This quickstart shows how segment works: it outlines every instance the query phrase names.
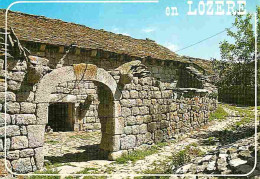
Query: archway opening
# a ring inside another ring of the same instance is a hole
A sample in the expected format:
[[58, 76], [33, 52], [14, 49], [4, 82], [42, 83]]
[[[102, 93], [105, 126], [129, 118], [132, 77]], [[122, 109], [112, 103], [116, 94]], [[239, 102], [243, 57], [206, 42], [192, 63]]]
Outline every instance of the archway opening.
[[113, 95], [108, 87], [100, 82], [87, 80], [79, 81], [69, 81], [58, 84], [52, 94], [48, 109], [48, 124], [46, 125], [45, 142], [45, 159], [52, 163], [66, 164], [72, 162], [86, 162], [92, 160], [108, 159], [107, 158], [112, 146], [114, 112], [113, 111], [114, 100]]

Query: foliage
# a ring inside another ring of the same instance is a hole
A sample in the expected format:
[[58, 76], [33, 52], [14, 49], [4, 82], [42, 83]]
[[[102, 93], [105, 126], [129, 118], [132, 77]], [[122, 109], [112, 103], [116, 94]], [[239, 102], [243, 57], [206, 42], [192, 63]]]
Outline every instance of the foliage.
[[[233, 27], [235, 27], [237, 31], [231, 31], [231, 28], [227, 29], [227, 35], [233, 39], [235, 43], [230, 43], [226, 40], [220, 43], [220, 47], [221, 55], [222, 59], [232, 62], [239, 63], [247, 63], [253, 60], [254, 59], [255, 47], [255, 39], [253, 27], [253, 15], [248, 13], [245, 16], [241, 15], [235, 15], [235, 22], [233, 23]], [[259, 18], [260, 7], [257, 7], [258, 16]], [[260, 32], [260, 27], [258, 22], [258, 32]]]
[[215, 92], [211, 92], [213, 93], [210, 93], [208, 97], [210, 98], [217, 99], [218, 95], [219, 94]]
[[223, 119], [228, 116], [228, 114], [223, 108], [221, 105], [219, 105], [215, 112], [211, 113], [209, 117], [209, 121], [211, 121], [217, 119]]
[[214, 58], [211, 58], [212, 68], [215, 74], [215, 78], [213, 79], [213, 83], [216, 84], [217, 84], [220, 79], [229, 71], [230, 71], [230, 63], [226, 62], [227, 61], [218, 60]]
[[[250, 83], [254, 83], [253, 73], [252, 69], [245, 65], [253, 61], [255, 57], [255, 42], [254, 25], [253, 27], [254, 21], [254, 16], [249, 13], [245, 15], [235, 15], [235, 20], [231, 28], [227, 28], [227, 35], [232, 39], [232, 43], [226, 40], [220, 42], [221, 61], [214, 59], [212, 61], [213, 66], [213, 70], [217, 75], [216, 80], [215, 80], [218, 86], [223, 86], [221, 85], [226, 84], [229, 86], [234, 84], [231, 83], [239, 83], [236, 85], [244, 85]], [[258, 19], [257, 33], [260, 34], [260, 27], [259, 23], [260, 15], [260, 7], [256, 7]], [[260, 46], [258, 46], [258, 51], [260, 50]], [[258, 45], [260, 41], [258, 37]], [[244, 80], [249, 79], [249, 75], [251, 80]]]

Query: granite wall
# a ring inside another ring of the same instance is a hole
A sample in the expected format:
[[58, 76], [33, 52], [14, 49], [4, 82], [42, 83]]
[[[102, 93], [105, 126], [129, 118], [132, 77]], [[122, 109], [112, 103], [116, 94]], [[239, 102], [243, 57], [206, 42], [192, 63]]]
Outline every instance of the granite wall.
[[[1, 117], [0, 126], [0, 160], [3, 161], [5, 147], [7, 152], [7, 165], [14, 173], [27, 173], [42, 168], [44, 157], [42, 152], [43, 148], [45, 127], [48, 122], [48, 106], [52, 103], [75, 103], [75, 130], [101, 130], [102, 136], [100, 147], [108, 156], [112, 160], [145, 144], [152, 144], [170, 139], [176, 135], [190, 131], [205, 124], [210, 113], [216, 108], [217, 102], [212, 96], [214, 89], [200, 73], [194, 69], [190, 70], [190, 65], [176, 61], [162, 61], [158, 59], [132, 57], [122, 54], [117, 54], [100, 50], [90, 50], [75, 48], [66, 53], [66, 48], [36, 43], [22, 42], [22, 46], [30, 50], [30, 55], [16, 54], [7, 59], [7, 68], [4, 68], [3, 55], [0, 61], [0, 102]], [[79, 110], [85, 110], [84, 115], [77, 115]], [[5, 123], [6, 125], [6, 136], [5, 133]]]

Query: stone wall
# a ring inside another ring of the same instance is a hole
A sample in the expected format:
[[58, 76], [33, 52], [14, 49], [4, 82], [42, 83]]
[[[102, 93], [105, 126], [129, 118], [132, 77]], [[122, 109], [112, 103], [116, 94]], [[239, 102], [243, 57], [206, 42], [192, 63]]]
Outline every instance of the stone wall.
[[[102, 137], [100, 148], [109, 152], [109, 159], [115, 159], [124, 153], [129, 152], [145, 144], [151, 144], [169, 139], [179, 134], [187, 132], [203, 125], [207, 122], [209, 113], [216, 108], [216, 100], [211, 98], [208, 90], [182, 87], [197, 87], [205, 88], [206, 81], [200, 78], [196, 78], [197, 74], [186, 69], [187, 65], [176, 61], [162, 61], [148, 58], [140, 59], [124, 55], [92, 50], [75, 49], [65, 56], [65, 49], [38, 44], [34, 46], [30, 43], [22, 43], [32, 52], [26, 61], [27, 56], [14, 56], [14, 58], [8, 58], [7, 71], [3, 69], [4, 60], [0, 59], [0, 91], [1, 108], [0, 135], [0, 158], [3, 162], [5, 137], [5, 118], [7, 127], [6, 144], [8, 166], [14, 173], [27, 173], [42, 168], [44, 157], [42, 153], [45, 127], [48, 121], [48, 104], [55, 102], [60, 102], [59, 94], [63, 96], [62, 101], [75, 103], [76, 108], [90, 102], [89, 108], [94, 114], [88, 115], [88, 110], [82, 118], [82, 129], [89, 129], [83, 124], [94, 116], [93, 125], [101, 124]], [[126, 65], [126, 68], [117, 68], [131, 61], [138, 66]], [[72, 89], [76, 79], [81, 90]], [[184, 86], [179, 81], [187, 78], [195, 80], [187, 80]], [[88, 99], [89, 94], [93, 95], [93, 99]], [[6, 110], [4, 105], [6, 93]], [[5, 80], [6, 76], [7, 90], [5, 86]], [[63, 81], [58, 84], [55, 80]], [[187, 71], [183, 77], [184, 70]], [[4, 116], [5, 109], [7, 114]], [[189, 85], [188, 81], [193, 83]]]
[[[43, 167], [43, 157], [42, 153], [44, 140], [44, 136], [45, 122], [39, 121], [36, 120], [36, 116], [45, 114], [48, 111], [39, 111], [38, 105], [34, 101], [34, 94], [35, 90], [36, 90], [34, 86], [24, 85], [23, 83], [26, 71], [26, 63], [17, 61], [15, 65], [11, 71], [7, 71], [7, 81], [8, 89], [5, 88], [5, 83], [3, 66], [4, 62], [1, 59], [1, 82], [0, 84], [1, 88], [0, 97], [1, 105], [0, 138], [0, 159], [2, 163], [4, 156], [4, 145], [6, 142], [7, 160], [7, 164], [10, 169], [15, 172], [20, 173], [27, 173]], [[6, 125], [6, 137], [5, 134], [5, 123]], [[6, 104], [4, 103], [6, 94]], [[6, 110], [6, 116], [4, 111]], [[7, 90], [6, 93], [3, 91]]]
[[[79, 110], [75, 109], [76, 113], [74, 119], [74, 130], [77, 131], [97, 131], [101, 129], [101, 127], [100, 120], [98, 116], [98, 112], [99, 100], [97, 92], [97, 86], [94, 82], [90, 81], [70, 81], [58, 85], [53, 93], [53, 101], [56, 102], [63, 99], [63, 96], [70, 95], [72, 99], [73, 98], [74, 98], [73, 103], [77, 104], [84, 103], [90, 95], [91, 95], [93, 102], [88, 105], [85, 105], [84, 110], [80, 108], [78, 108], [82, 110]], [[79, 107], [76, 104], [75, 108]]]
[[209, 115], [216, 107], [216, 99], [210, 99], [207, 93], [194, 89], [176, 89], [174, 85], [169, 85], [166, 83], [162, 83], [157, 81], [153, 78], [148, 77], [139, 79], [135, 77], [131, 84], [125, 86], [124, 90], [122, 92], [122, 98], [120, 101], [122, 114], [122, 118], [124, 118], [124, 131], [120, 139], [121, 142], [120, 147], [121, 151], [117, 153], [123, 153], [127, 150], [130, 151], [143, 144], [150, 144], [165, 141], [175, 136], [192, 130], [204, 125], [208, 120]]

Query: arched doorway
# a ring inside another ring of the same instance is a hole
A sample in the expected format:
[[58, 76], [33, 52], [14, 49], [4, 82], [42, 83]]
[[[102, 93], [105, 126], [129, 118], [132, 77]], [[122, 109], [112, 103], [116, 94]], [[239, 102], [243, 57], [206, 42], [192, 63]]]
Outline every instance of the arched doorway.
[[[94, 65], [84, 64], [79, 64], [77, 65], [64, 67], [54, 70], [50, 73], [44, 76], [38, 85], [37, 90], [35, 96], [35, 100], [38, 104], [37, 105], [37, 111], [42, 111], [37, 114], [37, 121], [41, 122], [41, 123], [46, 125], [48, 122], [48, 116], [50, 109], [50, 105], [52, 108], [56, 105], [60, 107], [63, 111], [71, 104], [75, 105], [79, 111], [76, 110], [70, 114], [76, 115], [80, 111], [81, 115], [86, 108], [87, 104], [93, 100], [90, 96], [85, 99], [83, 103], [78, 103], [75, 99], [75, 95], [69, 93], [61, 98], [56, 98], [53, 93], [58, 84], [72, 81], [76, 82], [80, 81], [84, 83], [84, 81], [93, 81], [98, 87], [97, 94], [99, 99], [98, 110], [98, 116], [100, 120], [101, 126], [101, 131], [102, 135], [101, 142], [99, 148], [105, 153], [103, 154], [108, 154], [119, 150], [119, 134], [115, 131], [117, 131], [115, 126], [117, 117], [120, 110], [115, 110], [120, 108], [119, 103], [115, 98], [115, 95], [118, 96], [117, 86], [116, 82], [110, 74], [106, 71], [104, 69], [98, 68]], [[65, 112], [63, 113], [68, 114], [69, 112]], [[81, 117], [78, 115], [74, 117]]]

